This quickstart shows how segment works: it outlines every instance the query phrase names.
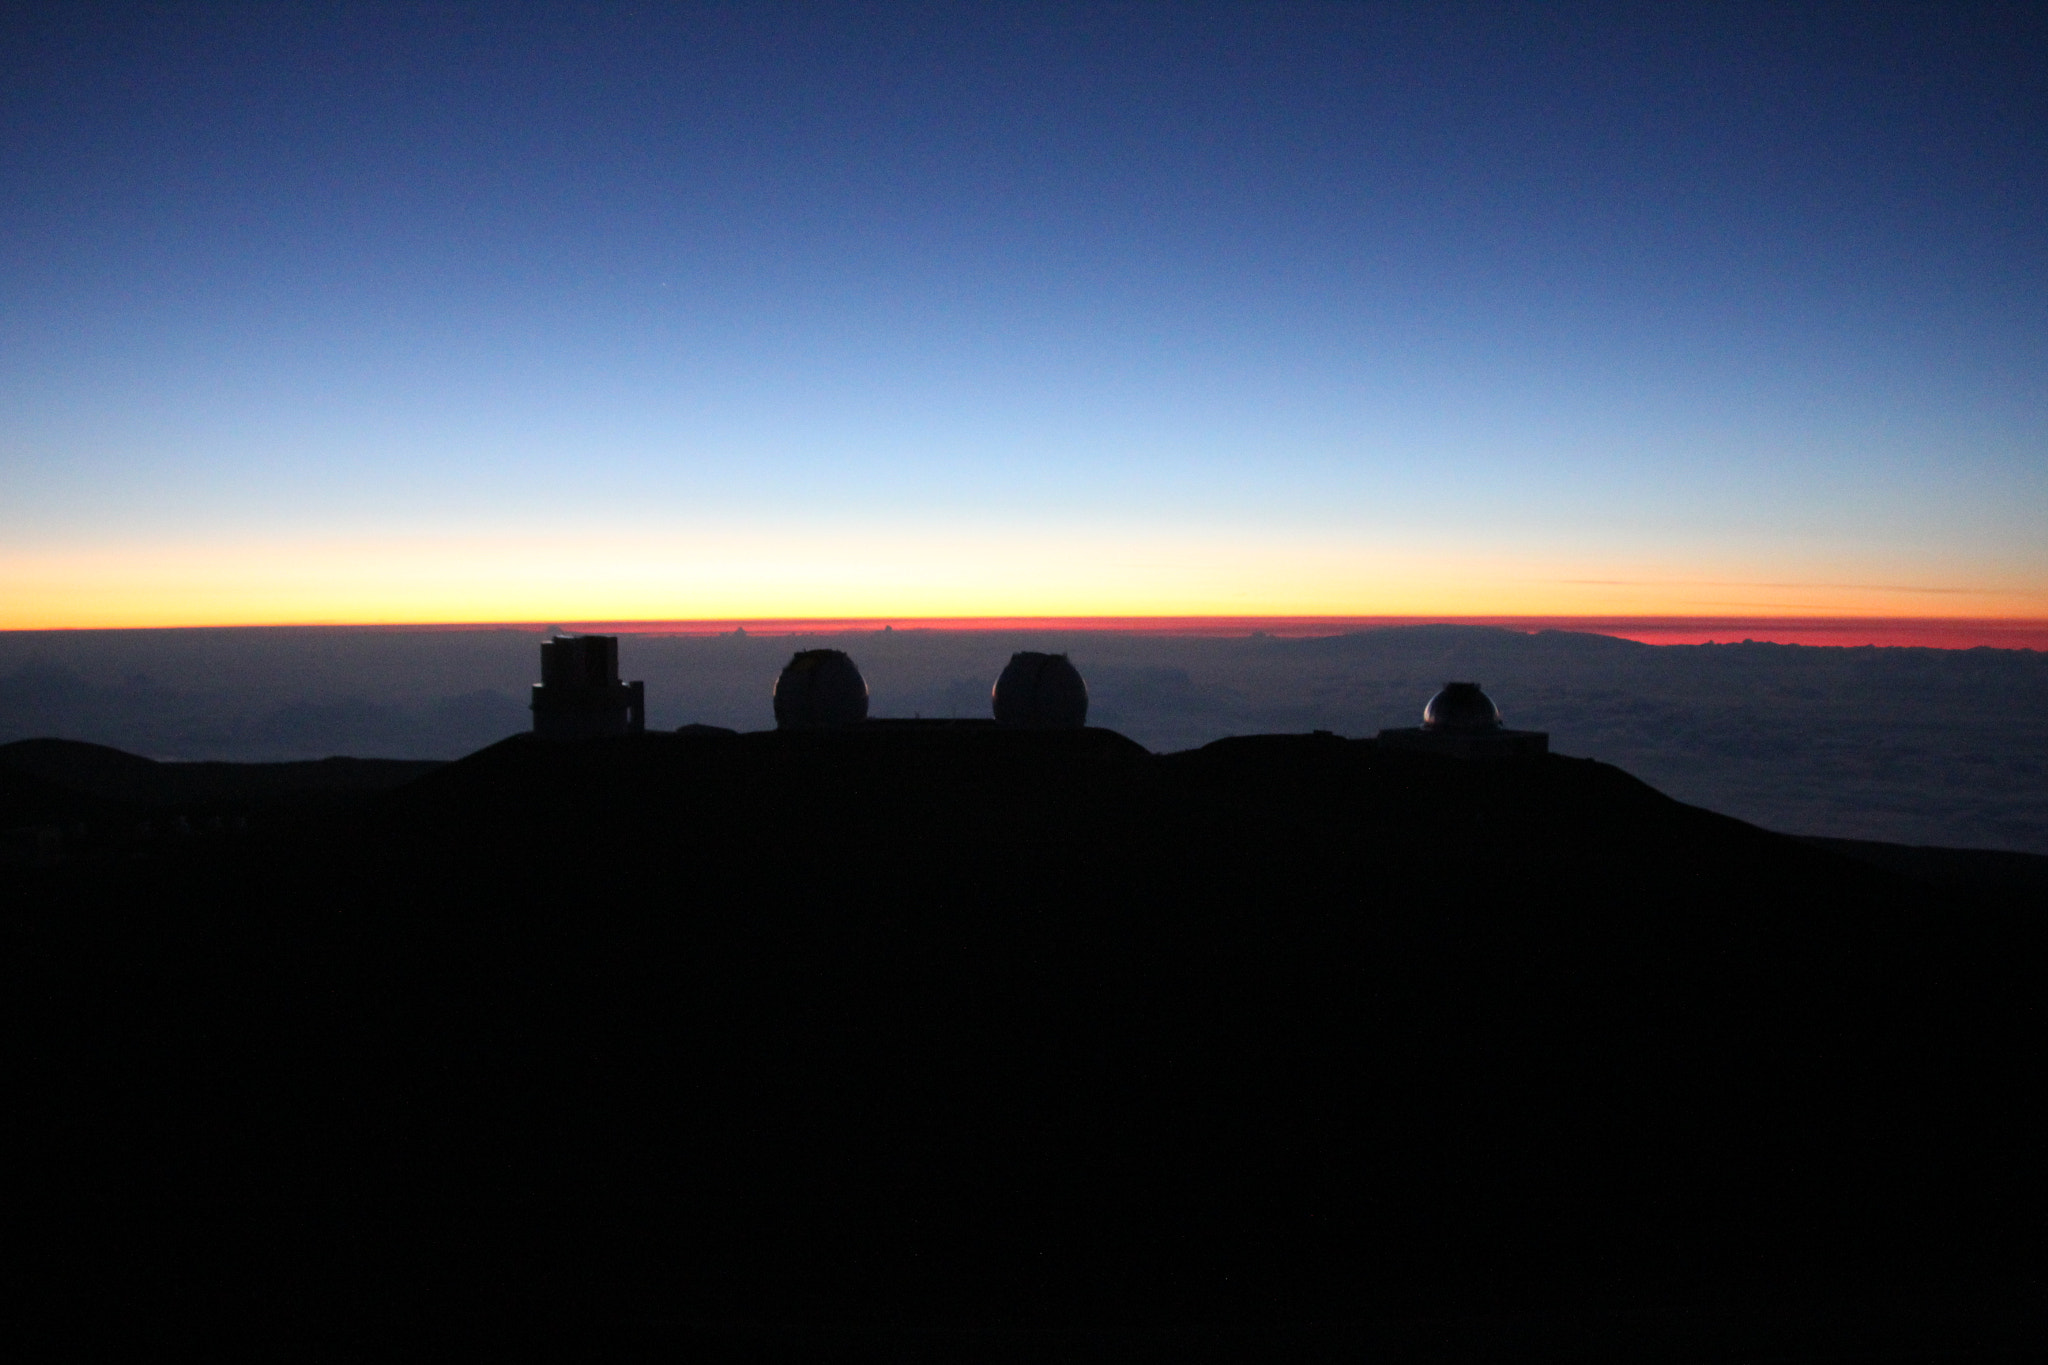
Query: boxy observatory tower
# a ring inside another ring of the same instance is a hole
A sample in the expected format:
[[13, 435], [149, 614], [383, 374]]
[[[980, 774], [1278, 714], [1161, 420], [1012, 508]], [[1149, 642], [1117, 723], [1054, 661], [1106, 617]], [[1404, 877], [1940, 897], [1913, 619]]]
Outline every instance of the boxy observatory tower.
[[637, 734], [644, 732], [644, 682], [622, 683], [618, 676], [618, 639], [615, 635], [556, 636], [542, 644], [542, 682], [532, 687], [533, 734], [546, 738], [575, 738]]

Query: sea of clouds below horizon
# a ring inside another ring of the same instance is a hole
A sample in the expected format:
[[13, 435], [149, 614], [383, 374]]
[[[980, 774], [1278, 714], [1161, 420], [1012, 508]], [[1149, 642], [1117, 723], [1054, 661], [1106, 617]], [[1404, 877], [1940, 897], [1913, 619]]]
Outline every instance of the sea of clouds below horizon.
[[[796, 647], [844, 647], [864, 669], [877, 716], [986, 716], [992, 678], [1016, 648], [1067, 650], [1091, 689], [1091, 719], [1163, 753], [1235, 734], [1327, 730], [1355, 737], [1418, 721], [1421, 705], [1444, 680], [1474, 678], [1488, 687], [1514, 727], [1549, 730], [1555, 752], [1610, 761], [1679, 799], [1790, 833], [2048, 853], [2048, 653], [2024, 650], [1726, 645], [1647, 645], [1600, 635], [1421, 625], [1315, 639], [1179, 637], [1113, 632], [900, 631], [810, 636], [625, 636], [621, 673], [646, 681], [650, 729], [697, 722], [751, 729], [770, 727], [773, 680]], [[527, 688], [537, 677], [539, 632], [289, 629], [0, 633], [0, 742], [48, 735], [90, 741], [165, 760], [274, 761], [328, 756], [455, 758], [528, 727]]]

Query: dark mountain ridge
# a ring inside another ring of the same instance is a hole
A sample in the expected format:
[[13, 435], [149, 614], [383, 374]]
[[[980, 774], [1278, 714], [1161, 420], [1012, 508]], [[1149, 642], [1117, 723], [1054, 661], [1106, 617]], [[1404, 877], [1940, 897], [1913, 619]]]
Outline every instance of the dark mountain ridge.
[[873, 1346], [1073, 1353], [1433, 1358], [1832, 1358], [1885, 1349], [2038, 1348], [2048, 1192], [2038, 1160], [2044, 929], [2034, 900], [1919, 880], [1671, 801], [1614, 768], [1578, 759], [1465, 764], [1321, 735], [1244, 737], [1161, 757], [1104, 730], [1038, 734], [946, 721], [872, 724], [845, 733], [711, 732], [567, 743], [512, 739], [351, 806], [163, 856], [25, 869], [9, 916], [16, 1115], [47, 1236], [23, 1274], [87, 1336], [160, 1313], [226, 1324], [249, 1341], [367, 1352], [394, 1340], [549, 1328], [718, 1350]]
[[28, 739], [0, 745], [0, 770], [32, 775], [102, 800], [137, 806], [254, 803], [322, 795], [363, 795], [391, 790], [443, 765], [433, 760], [362, 759], [347, 757], [268, 763], [151, 760], [102, 745], [63, 739]]
[[139, 844], [163, 835], [246, 828], [250, 820], [304, 819], [349, 809], [365, 798], [395, 788], [441, 765], [435, 761], [340, 758], [276, 763], [162, 762], [98, 744], [55, 738], [39, 738], [0, 744], [0, 830], [10, 837], [4, 853], [31, 860], [137, 852]]

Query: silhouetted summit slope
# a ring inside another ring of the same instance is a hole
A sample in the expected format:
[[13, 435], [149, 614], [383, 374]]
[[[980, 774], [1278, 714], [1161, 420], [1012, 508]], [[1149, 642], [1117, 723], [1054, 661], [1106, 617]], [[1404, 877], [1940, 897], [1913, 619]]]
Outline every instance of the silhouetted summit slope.
[[1942, 848], [1867, 841], [1806, 837], [1805, 842], [1890, 873], [1907, 876], [1937, 889], [1979, 896], [2031, 897], [2033, 906], [2048, 903], [2048, 856], [1995, 850]]
[[274, 763], [160, 762], [101, 745], [72, 740], [40, 738], [0, 744], [0, 772], [24, 774], [95, 799], [139, 807], [257, 805], [358, 796], [387, 791], [443, 766], [437, 761], [336, 758]]
[[1255, 736], [1158, 757], [1109, 732], [873, 723], [847, 732], [659, 735], [570, 743], [506, 740], [334, 820], [212, 860], [39, 870], [7, 923], [19, 974], [16, 1106], [51, 1229], [30, 1279], [89, 1325], [112, 1309], [215, 1313], [258, 1339], [311, 1336], [353, 1350], [437, 1324], [458, 1332], [551, 1325], [686, 1344], [956, 1340], [1171, 1348], [1473, 1359], [1549, 1346], [1622, 1358], [1734, 1359], [1918, 1342], [2041, 1343], [2027, 1300], [2048, 1220], [2036, 1125], [2043, 940], [2038, 914], [1929, 887], [1669, 800], [1614, 768], [1572, 759], [1465, 764], [1326, 736]]
[[0, 766], [0, 831], [17, 827], [103, 818], [114, 809], [108, 803], [71, 787], [34, 774]]

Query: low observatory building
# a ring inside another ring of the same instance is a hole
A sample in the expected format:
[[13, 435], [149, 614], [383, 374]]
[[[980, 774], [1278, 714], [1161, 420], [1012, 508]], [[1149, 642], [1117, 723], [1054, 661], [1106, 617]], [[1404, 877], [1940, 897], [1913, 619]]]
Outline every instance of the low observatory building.
[[1388, 748], [1428, 752], [1463, 758], [1497, 758], [1539, 756], [1548, 752], [1548, 733], [1505, 729], [1499, 708], [1476, 682], [1448, 682], [1425, 706], [1422, 727], [1380, 730], [1377, 740]]
[[618, 636], [556, 636], [541, 645], [543, 681], [532, 688], [533, 733], [544, 738], [575, 738], [637, 734], [645, 731], [644, 682], [621, 683], [618, 674]]

